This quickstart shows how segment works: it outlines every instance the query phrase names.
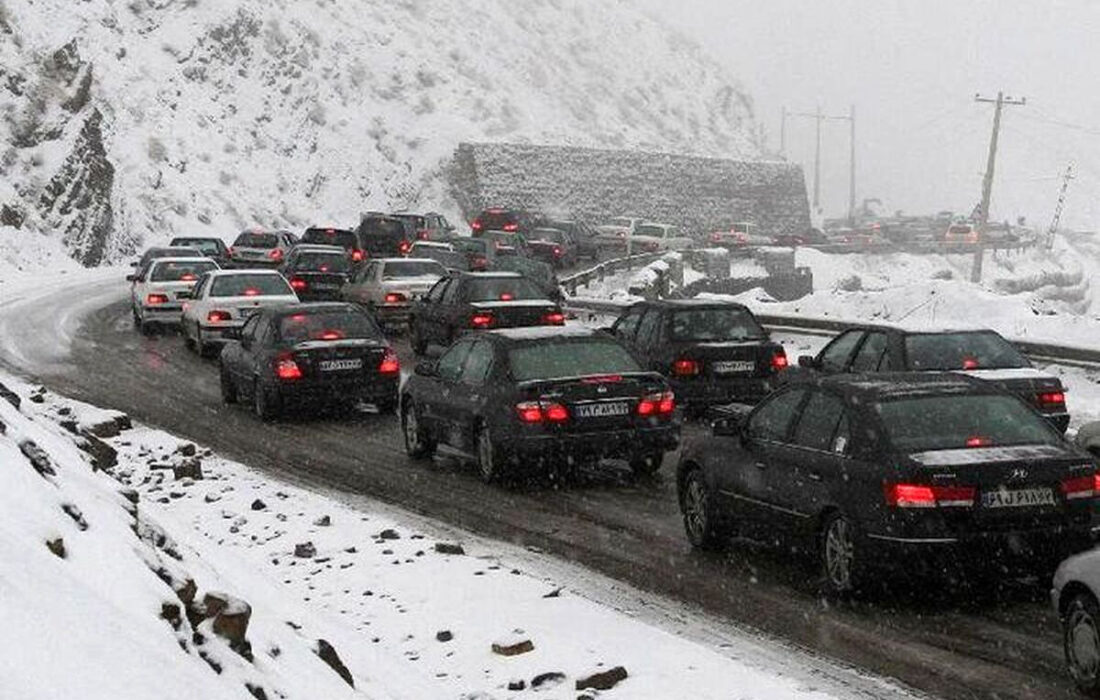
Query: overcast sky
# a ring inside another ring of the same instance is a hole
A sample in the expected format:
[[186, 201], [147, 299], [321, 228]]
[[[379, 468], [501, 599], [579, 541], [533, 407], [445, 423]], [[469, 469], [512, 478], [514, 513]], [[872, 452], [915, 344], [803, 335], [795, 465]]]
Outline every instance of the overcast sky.
[[[878, 197], [887, 211], [932, 212], [947, 209], [968, 213], [979, 200], [993, 113], [992, 105], [974, 104], [975, 92], [995, 96], [998, 89], [1028, 99], [1028, 106], [1006, 108], [992, 212], [997, 220], [1024, 215], [1035, 225], [1049, 226], [1064, 169], [1072, 158], [1080, 176], [1071, 184], [1064, 222], [1079, 228], [1100, 228], [1100, 129], [1100, 1], [1072, 0], [634, 0], [696, 40], [730, 69], [754, 98], [760, 123], [767, 129], [771, 146], [778, 150], [781, 107], [811, 113], [819, 103], [827, 113], [845, 114], [853, 102], [857, 111], [858, 197]], [[846, 122], [826, 122], [822, 187], [825, 216], [844, 215], [847, 205], [848, 132]], [[788, 121], [788, 155], [805, 166], [811, 188], [814, 120]]]

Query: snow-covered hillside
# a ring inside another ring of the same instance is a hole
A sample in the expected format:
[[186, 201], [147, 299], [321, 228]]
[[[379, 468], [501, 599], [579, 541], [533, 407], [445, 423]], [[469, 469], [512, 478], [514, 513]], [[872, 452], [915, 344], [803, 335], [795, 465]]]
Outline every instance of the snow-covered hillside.
[[229, 235], [249, 225], [298, 227], [313, 222], [351, 223], [368, 208], [449, 208], [439, 169], [461, 140], [508, 141], [648, 149], [751, 159], [761, 154], [750, 101], [723, 70], [685, 39], [659, 26], [625, 0], [407, 0], [388, 2], [365, 0], [167, 0], [124, 3], [107, 0], [0, 0], [0, 226], [17, 226], [5, 238], [44, 234], [62, 238], [81, 263], [94, 264], [181, 231]]

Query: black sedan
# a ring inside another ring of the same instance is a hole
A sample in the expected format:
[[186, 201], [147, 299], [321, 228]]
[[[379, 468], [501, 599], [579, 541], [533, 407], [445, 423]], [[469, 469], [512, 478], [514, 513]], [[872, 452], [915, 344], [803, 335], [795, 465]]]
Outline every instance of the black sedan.
[[755, 403], [768, 394], [777, 383], [777, 375], [787, 368], [787, 357], [782, 346], [772, 340], [747, 307], [733, 302], [692, 300], [666, 301], [640, 302], [627, 309], [611, 328], [612, 333], [635, 353], [646, 369], [660, 372], [669, 378], [679, 402], [694, 409], [716, 404]]
[[526, 277], [516, 273], [493, 272], [489, 273], [456, 273], [439, 281], [412, 309], [409, 321], [411, 346], [419, 356], [425, 353], [430, 342], [447, 346], [460, 336], [469, 332], [493, 329], [544, 325], [563, 326], [565, 319], [562, 309]]
[[636, 473], [649, 474], [660, 468], [665, 452], [676, 448], [680, 439], [674, 397], [661, 375], [644, 371], [620, 344], [603, 332], [580, 328], [526, 328], [494, 331], [461, 339], [436, 361], [421, 362], [402, 390], [401, 414], [407, 452], [412, 458], [429, 458], [441, 444], [476, 461], [483, 480], [493, 482], [515, 469], [535, 466], [547, 469], [603, 458], [627, 458]]
[[265, 309], [250, 318], [240, 330], [239, 339], [227, 343], [220, 356], [220, 378], [223, 401], [229, 404], [245, 400], [250, 401], [257, 416], [264, 420], [273, 419], [284, 407], [316, 404], [343, 404], [350, 407], [361, 401], [375, 404], [380, 413], [393, 413], [397, 406], [400, 365], [398, 358], [371, 317], [353, 305], [341, 303], [291, 304]]
[[848, 329], [832, 341], [815, 357], [799, 357], [799, 367], [826, 374], [907, 371], [955, 371], [992, 382], [1017, 395], [1041, 413], [1063, 433], [1071, 420], [1065, 402], [1065, 389], [1059, 378], [1036, 369], [1011, 343], [992, 330], [969, 330], [919, 331], [887, 326], [867, 326]]
[[348, 280], [352, 267], [347, 254], [342, 247], [323, 245], [312, 245], [306, 244], [295, 246], [288, 255], [280, 270], [301, 301], [336, 301], [340, 299], [342, 287]]
[[903, 374], [831, 376], [787, 384], [745, 415], [733, 410], [714, 421], [713, 434], [686, 446], [677, 473], [679, 499], [689, 540], [700, 549], [716, 546], [735, 529], [752, 538], [780, 537], [807, 544], [819, 556], [825, 593], [839, 594], [856, 589], [874, 566], [887, 566], [932, 574], [981, 568], [986, 572], [1019, 567], [1031, 572], [1050, 573], [1062, 557], [1092, 546], [1098, 463], [1088, 454], [1069, 444], [1053, 427], [1019, 399], [986, 382], [955, 374]]

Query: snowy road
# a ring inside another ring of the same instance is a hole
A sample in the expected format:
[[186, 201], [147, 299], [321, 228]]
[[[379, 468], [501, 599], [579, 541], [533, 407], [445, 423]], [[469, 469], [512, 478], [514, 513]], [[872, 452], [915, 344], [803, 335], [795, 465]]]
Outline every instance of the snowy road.
[[[546, 488], [508, 491], [482, 485], [471, 469], [447, 460], [414, 465], [403, 455], [396, 418], [372, 416], [261, 424], [245, 411], [221, 406], [213, 363], [196, 360], [176, 337], [143, 338], [131, 330], [124, 286], [100, 275], [51, 293], [13, 294], [0, 299], [0, 360], [17, 371], [81, 400], [128, 412], [143, 421], [210, 446], [231, 457], [297, 482], [368, 495], [492, 538], [540, 548], [634, 585], [673, 597], [873, 673], [896, 677], [917, 688], [948, 698], [1074, 698], [1062, 667], [1059, 630], [1040, 587], [1014, 583], [990, 600], [979, 592], [945, 593], [912, 590], [892, 593], [889, 601], [826, 606], [813, 594], [812, 573], [774, 552], [745, 545], [715, 556], [693, 553], [684, 540], [671, 482], [636, 484], [620, 472], [589, 473], [583, 483], [559, 491]], [[851, 682], [856, 695], [880, 697], [872, 688], [837, 676], [821, 669], [806, 669], [829, 686]]]

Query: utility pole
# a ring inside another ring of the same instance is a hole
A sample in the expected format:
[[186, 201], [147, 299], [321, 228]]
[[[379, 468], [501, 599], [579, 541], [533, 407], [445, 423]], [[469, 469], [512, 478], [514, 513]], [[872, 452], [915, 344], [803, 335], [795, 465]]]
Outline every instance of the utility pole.
[[987, 164], [983, 180], [982, 198], [980, 207], [978, 231], [979, 238], [972, 265], [971, 278], [971, 283], [980, 283], [982, 278], [982, 271], [984, 259], [985, 245], [987, 237], [990, 207], [1000, 127], [1003, 109], [1004, 105], [1017, 106], [1026, 105], [1026, 98], [1016, 99], [1004, 95], [1003, 91], [999, 91], [996, 99], [986, 98], [979, 94], [975, 94], [975, 101], [981, 103], [995, 103], [995, 110]]
[[853, 228], [855, 227], [856, 209], [856, 131], [855, 108], [854, 103], [850, 107], [849, 117], [850, 127], [850, 157], [849, 188], [849, 202], [848, 213], [849, 225]]
[[1067, 192], [1070, 181], [1074, 179], [1073, 172], [1073, 164], [1070, 163], [1064, 175], [1054, 215], [1046, 236], [1045, 247], [1049, 250], [1053, 248], [1054, 239], [1058, 229], [1063, 211]]
[[849, 115], [843, 116], [824, 115], [820, 105], [814, 113], [802, 112], [788, 112], [784, 106], [782, 115], [783, 119], [781, 133], [781, 139], [785, 151], [785, 125], [788, 117], [795, 117], [815, 119], [815, 150], [813, 192], [813, 209], [816, 214], [821, 209], [820, 196], [820, 185], [822, 138], [822, 123], [831, 120], [850, 121], [850, 152], [849, 201], [848, 216], [854, 225], [855, 215], [856, 152], [855, 143], [855, 106], [851, 105]]

